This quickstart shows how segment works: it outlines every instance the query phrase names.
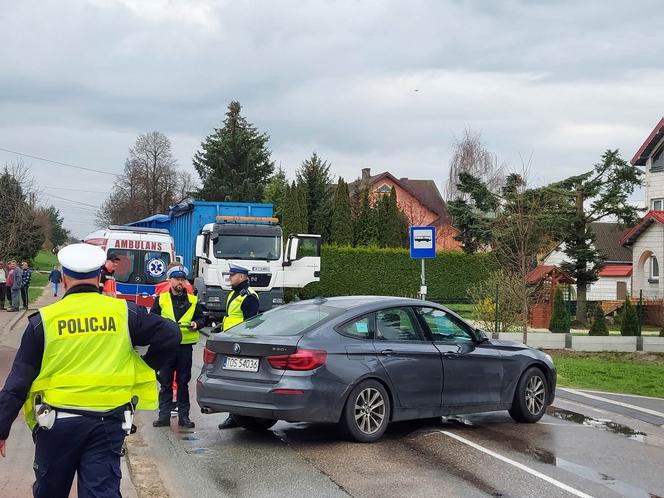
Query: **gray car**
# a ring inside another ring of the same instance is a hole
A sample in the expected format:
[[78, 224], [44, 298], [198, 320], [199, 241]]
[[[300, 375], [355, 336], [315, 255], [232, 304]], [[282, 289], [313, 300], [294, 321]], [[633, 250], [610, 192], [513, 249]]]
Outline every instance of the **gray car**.
[[491, 339], [445, 307], [426, 301], [391, 297], [351, 296], [296, 302], [267, 311], [223, 333], [211, 334], [204, 351], [204, 364], [197, 383], [197, 400], [203, 413], [230, 412], [241, 426], [254, 430], [267, 430], [279, 420], [293, 422], [338, 423], [350, 437], [361, 442], [373, 442], [380, 438], [390, 422], [455, 414], [507, 410], [516, 422], [537, 422], [554, 399], [556, 372], [550, 355], [518, 343]]

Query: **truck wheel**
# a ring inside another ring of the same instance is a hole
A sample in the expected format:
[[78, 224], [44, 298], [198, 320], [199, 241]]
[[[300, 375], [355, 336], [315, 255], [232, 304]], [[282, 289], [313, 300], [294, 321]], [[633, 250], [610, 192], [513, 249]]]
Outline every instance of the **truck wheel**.
[[253, 431], [265, 431], [269, 429], [276, 424], [277, 420], [275, 419], [269, 419], [247, 416], [233, 415], [233, 417], [239, 426], [243, 427], [245, 429]]
[[377, 441], [383, 435], [389, 423], [390, 411], [390, 399], [383, 385], [373, 380], [366, 380], [357, 385], [351, 392], [346, 402], [340, 424], [345, 433], [357, 442], [368, 443]]
[[532, 367], [524, 372], [520, 379], [515, 392], [512, 406], [509, 410], [510, 416], [516, 421], [522, 423], [533, 423], [539, 421], [545, 413], [546, 407], [546, 401], [548, 397], [548, 385], [542, 370]]

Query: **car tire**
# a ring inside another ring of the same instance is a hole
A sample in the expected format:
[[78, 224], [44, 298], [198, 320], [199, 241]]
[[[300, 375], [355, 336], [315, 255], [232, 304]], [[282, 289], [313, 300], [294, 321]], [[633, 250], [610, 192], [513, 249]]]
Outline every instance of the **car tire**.
[[270, 419], [247, 416], [233, 415], [233, 417], [238, 425], [243, 428], [248, 430], [255, 431], [265, 431], [269, 429], [276, 424], [277, 420], [275, 419]]
[[549, 396], [549, 387], [544, 374], [539, 368], [531, 367], [522, 374], [516, 389], [512, 405], [509, 411], [510, 416], [516, 421], [522, 423], [534, 423], [540, 420], [546, 411], [546, 401]]
[[343, 411], [340, 423], [342, 429], [349, 437], [358, 442], [365, 443], [371, 443], [377, 441], [384, 433], [389, 423], [390, 413], [390, 401], [387, 391], [381, 383], [373, 380], [366, 380], [357, 385], [350, 393]]

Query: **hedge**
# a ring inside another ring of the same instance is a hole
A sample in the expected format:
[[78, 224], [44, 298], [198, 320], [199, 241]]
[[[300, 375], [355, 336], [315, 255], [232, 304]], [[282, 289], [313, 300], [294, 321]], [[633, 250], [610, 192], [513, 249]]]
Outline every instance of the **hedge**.
[[[296, 293], [303, 299], [341, 295], [389, 295], [409, 297], [418, 297], [421, 280], [421, 261], [411, 259], [408, 250], [388, 248], [354, 247], [322, 246], [321, 257], [321, 281], [310, 284]], [[491, 254], [467, 254], [460, 252], [440, 252], [434, 260], [426, 260], [426, 278], [428, 290], [427, 299], [439, 302], [468, 301], [467, 291], [471, 286], [484, 280], [498, 267]]]

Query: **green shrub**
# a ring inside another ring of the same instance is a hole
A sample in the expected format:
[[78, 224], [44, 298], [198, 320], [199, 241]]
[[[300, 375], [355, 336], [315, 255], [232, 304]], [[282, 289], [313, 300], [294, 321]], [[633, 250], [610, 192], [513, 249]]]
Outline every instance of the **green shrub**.
[[[302, 300], [320, 296], [353, 295], [389, 295], [409, 297], [417, 297], [420, 286], [421, 261], [410, 259], [409, 251], [404, 249], [368, 247], [347, 247], [324, 245], [321, 254], [321, 281], [309, 285], [296, 292]], [[468, 299], [467, 292], [469, 288], [487, 279], [488, 275], [497, 268], [494, 258], [489, 254], [466, 254], [462, 252], [440, 252], [435, 259], [425, 261], [428, 292], [427, 298], [433, 301], [444, 302], [462, 299]]]
[[589, 331], [589, 335], [594, 336], [605, 336], [609, 335], [609, 331], [606, 322], [604, 312], [600, 304], [601, 303], [597, 303], [593, 316], [593, 321], [591, 327]]
[[549, 325], [549, 331], [556, 333], [569, 333], [570, 331], [571, 318], [566, 306], [561, 286], [556, 286], [552, 316]]
[[636, 336], [640, 335], [637, 313], [629, 297], [627, 297], [624, 304], [622, 314], [620, 331], [622, 336]]

